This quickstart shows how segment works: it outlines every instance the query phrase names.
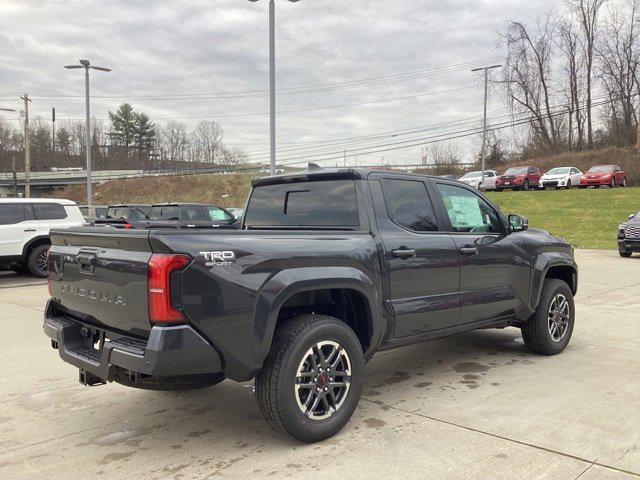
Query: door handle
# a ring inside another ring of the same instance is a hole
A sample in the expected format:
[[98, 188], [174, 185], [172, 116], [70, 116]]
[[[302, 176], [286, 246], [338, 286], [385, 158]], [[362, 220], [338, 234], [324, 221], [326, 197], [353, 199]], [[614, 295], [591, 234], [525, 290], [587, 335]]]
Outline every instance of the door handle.
[[37, 230], [34, 228], [30, 229], [24, 229], [24, 232], [34, 232]]
[[414, 249], [400, 248], [401, 249], [392, 250], [392, 256], [398, 258], [405, 259], [409, 258], [414, 257], [416, 256], [416, 252]]
[[459, 250], [460, 254], [467, 255], [474, 255], [478, 254], [478, 248], [473, 246], [464, 246], [466, 247], [461, 247]]

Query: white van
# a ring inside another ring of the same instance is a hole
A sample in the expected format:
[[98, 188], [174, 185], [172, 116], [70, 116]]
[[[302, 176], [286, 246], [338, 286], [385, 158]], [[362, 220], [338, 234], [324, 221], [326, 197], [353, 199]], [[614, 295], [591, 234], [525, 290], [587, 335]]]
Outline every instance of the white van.
[[85, 225], [85, 220], [79, 208], [73, 201], [61, 199], [28, 199], [0, 198], [0, 264], [20, 272], [27, 271], [36, 276], [41, 277], [46, 277], [46, 269], [47, 251], [50, 245], [49, 232], [50, 228], [69, 227], [75, 227]]

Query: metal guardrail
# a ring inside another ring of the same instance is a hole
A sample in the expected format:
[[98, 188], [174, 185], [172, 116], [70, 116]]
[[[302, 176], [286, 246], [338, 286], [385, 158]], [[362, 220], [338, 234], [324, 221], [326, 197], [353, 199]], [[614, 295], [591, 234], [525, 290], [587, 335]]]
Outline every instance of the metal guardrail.
[[[228, 174], [257, 173], [261, 170], [265, 169], [265, 165], [250, 165], [246, 164], [238, 166], [219, 166], [208, 168], [187, 169], [135, 170], [96, 171], [92, 172], [94, 182], [131, 178], [139, 178], [165, 176], [177, 176], [207, 174]], [[343, 168], [366, 168], [400, 170], [409, 171], [420, 170], [437, 174], [449, 172], [459, 172], [474, 167], [475, 163], [459, 163], [455, 164], [427, 164], [373, 165], [347, 166]], [[30, 176], [30, 183], [39, 186], [56, 186], [78, 184], [86, 182], [86, 172], [66, 172], [32, 172]], [[13, 186], [13, 173], [0, 173], [0, 186]], [[24, 172], [18, 172], [17, 177], [18, 186], [24, 186]]]

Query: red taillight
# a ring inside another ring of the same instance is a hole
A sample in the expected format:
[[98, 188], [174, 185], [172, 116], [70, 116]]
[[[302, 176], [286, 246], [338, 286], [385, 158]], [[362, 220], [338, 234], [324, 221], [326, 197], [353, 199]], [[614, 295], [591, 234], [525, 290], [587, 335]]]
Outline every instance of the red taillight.
[[190, 256], [183, 255], [153, 254], [148, 263], [148, 295], [149, 317], [151, 322], [170, 323], [186, 321], [182, 313], [174, 308], [171, 299], [171, 273], [184, 268], [191, 260]]
[[128, 223], [125, 223], [123, 226], [124, 229], [132, 229], [133, 227], [133, 225]]

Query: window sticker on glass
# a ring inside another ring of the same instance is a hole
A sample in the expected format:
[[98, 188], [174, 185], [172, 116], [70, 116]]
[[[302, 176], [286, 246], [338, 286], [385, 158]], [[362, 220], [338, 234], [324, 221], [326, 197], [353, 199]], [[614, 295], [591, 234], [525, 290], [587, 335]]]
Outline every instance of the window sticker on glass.
[[459, 229], [463, 229], [472, 228], [478, 225], [483, 225], [484, 223], [481, 211], [477, 199], [473, 197], [459, 196], [450, 196], [451, 208], [453, 215], [450, 215], [454, 228]]

